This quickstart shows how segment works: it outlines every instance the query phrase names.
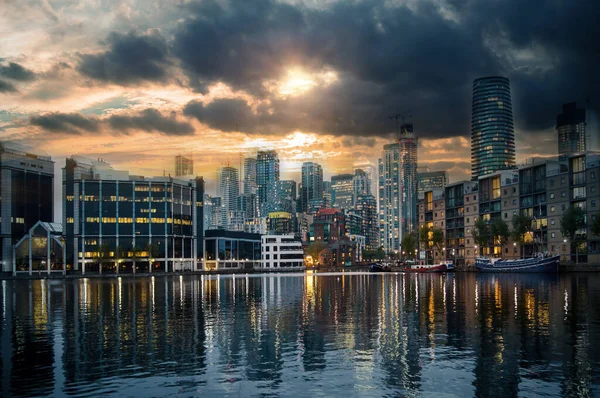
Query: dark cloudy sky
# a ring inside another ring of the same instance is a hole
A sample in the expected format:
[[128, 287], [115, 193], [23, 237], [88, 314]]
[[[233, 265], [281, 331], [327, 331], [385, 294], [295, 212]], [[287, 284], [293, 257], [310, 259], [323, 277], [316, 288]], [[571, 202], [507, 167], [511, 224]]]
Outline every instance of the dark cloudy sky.
[[501, 0], [391, 0], [387, 1], [273, 0], [188, 1], [184, 0], [2, 0], [0, 7], [0, 138], [20, 141], [44, 150], [59, 162], [71, 153], [105, 158], [119, 168], [146, 175], [173, 172], [173, 155], [181, 153], [194, 155], [199, 173], [214, 180], [216, 167], [228, 161], [237, 166], [240, 154], [263, 148], [279, 149], [285, 176], [295, 177], [303, 160], [323, 162], [327, 175], [351, 170], [353, 162], [365, 159], [375, 163], [383, 145], [393, 139], [394, 125], [387, 116], [397, 113], [410, 114], [420, 141], [420, 163], [434, 170], [448, 169], [453, 180], [469, 177], [471, 80], [486, 75], [506, 75], [511, 81], [517, 140], [517, 161], [533, 156], [547, 156], [556, 153], [555, 117], [562, 103], [572, 101], [597, 110], [600, 99], [600, 2], [596, 0], [543, 1]]

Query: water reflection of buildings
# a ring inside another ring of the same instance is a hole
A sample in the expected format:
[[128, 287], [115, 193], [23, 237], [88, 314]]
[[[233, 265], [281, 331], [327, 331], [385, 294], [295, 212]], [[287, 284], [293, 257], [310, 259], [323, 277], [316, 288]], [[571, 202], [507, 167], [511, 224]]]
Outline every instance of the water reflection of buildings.
[[459, 274], [443, 276], [435, 275], [246, 276], [125, 278], [114, 280], [85, 279], [70, 281], [1, 281], [1, 395], [51, 395], [114, 392], [133, 381], [151, 377], [154, 382], [175, 377], [180, 381], [166, 383], [155, 394], [177, 393], [235, 395], [241, 384], [247, 393], [304, 391], [308, 394], [329, 388], [381, 389], [381, 394], [415, 395], [440, 389], [458, 395], [511, 396], [545, 387], [550, 394], [593, 395], [593, 380], [598, 377], [598, 347], [590, 343], [598, 337], [600, 314], [591, 306], [600, 292], [592, 277], [570, 276], [560, 280], [534, 277]]

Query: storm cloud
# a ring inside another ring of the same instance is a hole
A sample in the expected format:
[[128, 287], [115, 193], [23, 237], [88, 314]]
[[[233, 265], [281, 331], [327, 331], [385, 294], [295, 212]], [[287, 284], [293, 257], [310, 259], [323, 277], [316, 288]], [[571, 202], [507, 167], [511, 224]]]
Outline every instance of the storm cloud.
[[168, 47], [166, 41], [156, 29], [145, 33], [141, 33], [133, 31], [126, 34], [115, 32], [111, 33], [107, 40], [109, 50], [96, 54], [80, 54], [79, 72], [86, 76], [102, 81], [125, 85], [134, 85], [146, 81], [165, 81], [170, 63], [168, 59]]
[[160, 112], [155, 109], [144, 109], [139, 115], [133, 116], [113, 115], [107, 120], [111, 128], [115, 131], [141, 130], [149, 132], [157, 132], [168, 135], [182, 136], [183, 135], [194, 135], [194, 129], [192, 125], [186, 122], [181, 122], [176, 120], [175, 113], [168, 117], [163, 116]]
[[30, 123], [35, 126], [41, 127], [43, 130], [55, 133], [66, 134], [79, 135], [86, 132], [97, 132], [100, 127], [100, 121], [95, 117], [87, 117], [78, 113], [61, 113], [55, 112], [37, 116], [32, 116], [30, 119]]
[[1, 80], [0, 81], [0, 93], [4, 93], [17, 92], [17, 89], [11, 83]]
[[18, 81], [31, 81], [35, 79], [35, 73], [28, 69], [14, 62], [11, 62], [6, 65], [0, 65], [0, 77], [1, 77]]

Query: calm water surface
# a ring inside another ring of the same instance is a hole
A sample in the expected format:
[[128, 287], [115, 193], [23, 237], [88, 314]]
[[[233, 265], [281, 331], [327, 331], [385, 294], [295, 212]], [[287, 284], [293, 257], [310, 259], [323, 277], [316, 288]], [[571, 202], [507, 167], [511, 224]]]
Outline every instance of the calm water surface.
[[459, 396], [600, 396], [600, 276], [587, 274], [555, 276], [450, 274], [446, 275], [367, 275], [298, 275], [171, 277], [0, 282], [1, 339], [0, 392], [2, 396], [246, 396]]

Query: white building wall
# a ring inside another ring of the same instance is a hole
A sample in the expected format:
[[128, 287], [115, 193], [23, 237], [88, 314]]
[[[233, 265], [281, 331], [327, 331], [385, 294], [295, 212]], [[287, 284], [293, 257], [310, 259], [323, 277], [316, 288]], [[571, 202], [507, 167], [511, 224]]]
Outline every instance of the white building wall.
[[[293, 235], [263, 235], [261, 238], [261, 260], [262, 268], [267, 269], [300, 269], [304, 267], [304, 254], [301, 241], [295, 239]], [[280, 258], [283, 256], [291, 258]]]

